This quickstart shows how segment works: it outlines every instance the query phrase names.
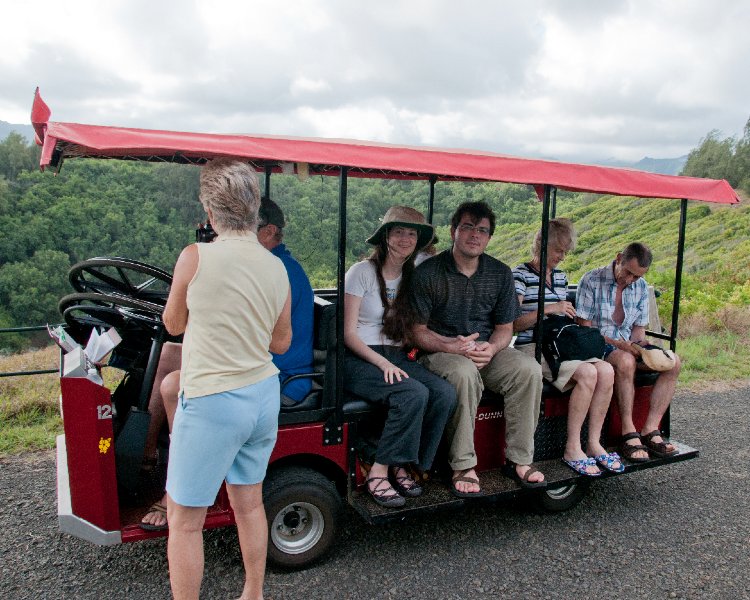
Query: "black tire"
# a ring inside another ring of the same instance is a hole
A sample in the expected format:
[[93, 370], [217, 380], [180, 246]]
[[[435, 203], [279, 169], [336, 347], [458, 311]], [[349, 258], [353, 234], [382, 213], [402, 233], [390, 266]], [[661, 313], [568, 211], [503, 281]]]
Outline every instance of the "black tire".
[[267, 556], [269, 564], [288, 569], [298, 569], [308, 566], [326, 554], [335, 538], [342, 502], [334, 484], [320, 473], [310, 468], [294, 467], [283, 467], [275, 471], [271, 471], [264, 482], [263, 492], [264, 502], [269, 529], [269, 535]]
[[580, 480], [561, 486], [542, 490], [537, 493], [535, 499], [536, 503], [536, 507], [540, 512], [553, 513], [562, 512], [572, 509], [580, 503], [586, 495], [590, 486], [590, 481]]

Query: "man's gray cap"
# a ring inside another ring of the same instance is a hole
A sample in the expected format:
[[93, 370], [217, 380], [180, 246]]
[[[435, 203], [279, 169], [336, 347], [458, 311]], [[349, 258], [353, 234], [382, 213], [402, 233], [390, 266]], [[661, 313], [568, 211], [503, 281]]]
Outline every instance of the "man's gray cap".
[[281, 229], [283, 229], [285, 225], [285, 219], [284, 214], [280, 207], [274, 202], [268, 198], [264, 197], [261, 200], [259, 211], [259, 224], [262, 225], [272, 224]]

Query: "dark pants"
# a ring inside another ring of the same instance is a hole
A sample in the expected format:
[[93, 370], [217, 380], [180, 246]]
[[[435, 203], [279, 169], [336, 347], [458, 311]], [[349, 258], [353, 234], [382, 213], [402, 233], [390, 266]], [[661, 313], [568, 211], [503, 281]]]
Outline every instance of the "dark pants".
[[410, 361], [401, 349], [388, 346], [369, 346], [410, 375], [389, 385], [384, 379], [384, 374], [378, 367], [347, 352], [345, 360], [344, 379], [345, 389], [368, 401], [384, 405], [388, 410], [385, 425], [377, 448], [375, 460], [381, 464], [399, 466], [413, 464], [424, 470], [431, 467], [446, 424], [453, 414], [457, 403], [455, 390], [452, 385], [416, 362]]

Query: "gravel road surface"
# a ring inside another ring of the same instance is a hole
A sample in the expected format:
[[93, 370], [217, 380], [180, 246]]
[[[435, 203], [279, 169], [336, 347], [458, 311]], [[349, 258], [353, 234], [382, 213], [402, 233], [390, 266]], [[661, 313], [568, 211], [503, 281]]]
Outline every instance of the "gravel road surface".
[[[750, 553], [748, 417], [750, 413], [750, 388], [697, 394], [680, 392], [673, 405], [673, 437], [702, 451], [699, 459], [598, 482], [580, 505], [566, 514], [533, 515], [512, 504], [475, 507], [460, 513], [438, 513], [383, 527], [368, 526], [351, 513], [345, 520], [339, 544], [324, 562], [301, 572], [268, 571], [265, 598], [307, 600], [400, 598], [437, 600], [458, 598], [589, 599], [750, 598]], [[169, 597], [165, 540], [101, 548], [57, 532], [54, 454], [47, 451], [0, 460], [0, 599], [112, 598], [156, 599]], [[236, 598], [241, 590], [242, 569], [235, 531], [206, 532], [206, 569], [202, 598]]]

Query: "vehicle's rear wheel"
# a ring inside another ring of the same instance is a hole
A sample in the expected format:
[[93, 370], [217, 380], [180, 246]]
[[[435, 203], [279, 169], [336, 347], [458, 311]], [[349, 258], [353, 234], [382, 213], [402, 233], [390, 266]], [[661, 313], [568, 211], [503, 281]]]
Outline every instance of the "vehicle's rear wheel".
[[269, 528], [268, 563], [285, 568], [301, 568], [313, 563], [326, 553], [334, 540], [342, 502], [334, 484], [324, 476], [313, 469], [297, 467], [285, 467], [275, 471], [271, 471], [264, 482], [263, 495]]
[[576, 506], [585, 496], [591, 483], [585, 480], [579, 480], [560, 487], [549, 488], [541, 491], [536, 495], [536, 506], [540, 511], [554, 513], [568, 510]]

